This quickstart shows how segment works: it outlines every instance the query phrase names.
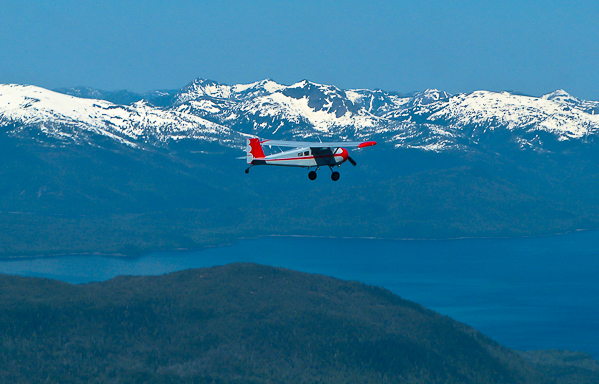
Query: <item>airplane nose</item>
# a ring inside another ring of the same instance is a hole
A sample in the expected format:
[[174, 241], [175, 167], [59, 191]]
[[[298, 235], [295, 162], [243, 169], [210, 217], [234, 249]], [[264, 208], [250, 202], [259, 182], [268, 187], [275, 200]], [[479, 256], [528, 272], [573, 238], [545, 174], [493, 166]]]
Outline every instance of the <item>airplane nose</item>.
[[343, 161], [346, 161], [347, 160], [349, 156], [348, 151], [344, 148], [340, 148], [341, 150], [341, 155], [343, 159]]

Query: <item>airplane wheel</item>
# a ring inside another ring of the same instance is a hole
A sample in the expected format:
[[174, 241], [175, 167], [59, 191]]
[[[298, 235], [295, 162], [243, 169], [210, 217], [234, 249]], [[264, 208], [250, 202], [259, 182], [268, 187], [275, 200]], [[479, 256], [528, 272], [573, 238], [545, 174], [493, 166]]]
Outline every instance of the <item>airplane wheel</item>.
[[248, 174], [249, 174], [249, 168], [247, 168], [246, 170], [245, 168], [245, 173]]
[[339, 172], [336, 171], [331, 174], [331, 178], [334, 182], [335, 181], [339, 180], [340, 176]]
[[315, 180], [317, 177], [317, 173], [314, 171], [310, 171], [308, 175], [309, 179], [311, 180]]

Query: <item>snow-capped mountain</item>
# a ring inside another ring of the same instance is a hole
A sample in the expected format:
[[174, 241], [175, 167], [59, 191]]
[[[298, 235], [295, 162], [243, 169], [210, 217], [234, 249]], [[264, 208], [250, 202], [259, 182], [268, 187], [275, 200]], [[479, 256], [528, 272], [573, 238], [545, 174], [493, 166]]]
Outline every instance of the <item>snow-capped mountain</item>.
[[226, 86], [203, 80], [197, 80], [178, 94], [176, 105], [177, 110], [203, 117], [243, 132], [264, 136], [276, 135], [282, 138], [298, 138], [307, 139], [319, 136], [360, 137], [369, 134], [363, 129], [377, 125], [380, 119], [353, 102], [344, 91], [336, 87], [312, 83], [305, 80], [290, 86], [285, 86], [270, 80], [244, 85]]
[[[60, 90], [55, 92], [32, 86], [0, 85], [0, 123], [12, 136], [49, 137], [64, 142], [84, 143], [93, 141], [90, 135], [101, 135], [131, 145], [163, 145], [185, 139], [215, 142], [228, 146], [241, 146], [246, 135], [283, 139], [314, 140], [375, 140], [401, 147], [439, 151], [450, 150], [478, 150], [500, 146], [547, 151], [556, 143], [594, 142], [599, 130], [599, 102], [580, 100], [561, 90], [539, 97], [526, 96], [508, 92], [479, 91], [455, 95], [433, 89], [408, 95], [369, 89], [344, 90], [332, 85], [323, 85], [304, 80], [292, 85], [284, 85], [268, 80], [247, 84], [228, 85], [198, 78], [180, 91], [158, 91], [139, 96], [130, 92], [104, 92], [82, 87]], [[121, 99], [130, 101], [118, 103], [109, 102]]]
[[0, 85], [0, 126], [8, 128], [9, 134], [42, 140], [50, 138], [61, 142], [88, 143], [93, 144], [94, 136], [103, 136], [133, 147], [137, 147], [143, 144], [157, 145], [167, 143], [172, 140], [191, 139], [230, 144], [235, 140], [239, 142], [238, 134], [230, 129], [197, 116], [180, 113], [174, 110], [156, 108], [141, 100], [129, 106], [115, 104], [102, 100], [75, 97], [32, 86], [10, 85]]
[[533, 97], [503, 92], [478, 91], [468, 94], [454, 95], [435, 89], [404, 95], [377, 90], [342, 90], [334, 86], [318, 84], [304, 80], [288, 87], [268, 80], [250, 84], [230, 86], [200, 79], [187, 86], [175, 99], [175, 109], [193, 114], [246, 133], [260, 136], [293, 139], [333, 138], [338, 139], [373, 139], [392, 143], [397, 147], [411, 147], [429, 150], [477, 149], [481, 140], [496, 133], [509, 136], [507, 144], [544, 151], [543, 140], [561, 141], [588, 138], [597, 134], [599, 127], [599, 117], [595, 113], [599, 107], [599, 102], [579, 100], [560, 90], [541, 97]]

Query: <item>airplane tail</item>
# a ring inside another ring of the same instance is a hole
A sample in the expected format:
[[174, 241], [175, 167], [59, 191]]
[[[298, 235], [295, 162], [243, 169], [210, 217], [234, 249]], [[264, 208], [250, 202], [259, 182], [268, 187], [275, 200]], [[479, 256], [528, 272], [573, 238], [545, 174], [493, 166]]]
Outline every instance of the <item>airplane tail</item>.
[[261, 146], [259, 138], [251, 138], [246, 141], [246, 156], [248, 164], [252, 164], [254, 159], [264, 159], [265, 155]]

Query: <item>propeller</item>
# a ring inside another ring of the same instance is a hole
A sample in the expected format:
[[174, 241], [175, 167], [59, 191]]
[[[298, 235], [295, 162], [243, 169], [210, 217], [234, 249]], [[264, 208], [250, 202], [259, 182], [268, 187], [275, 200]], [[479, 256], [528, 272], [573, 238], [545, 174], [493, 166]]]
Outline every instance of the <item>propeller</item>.
[[348, 156], [347, 160], [354, 166], [356, 166], [357, 165], [356, 161], [352, 158]]

